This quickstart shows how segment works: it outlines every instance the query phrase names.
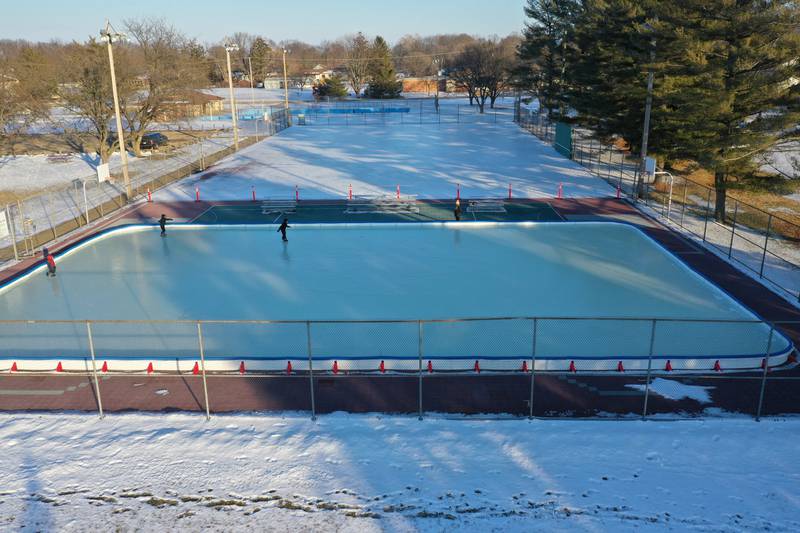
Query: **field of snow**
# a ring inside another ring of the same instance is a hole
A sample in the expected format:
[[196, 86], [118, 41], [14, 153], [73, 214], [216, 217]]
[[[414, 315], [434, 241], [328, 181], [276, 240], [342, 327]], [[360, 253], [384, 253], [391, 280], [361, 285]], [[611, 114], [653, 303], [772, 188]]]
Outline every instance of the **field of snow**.
[[370, 531], [612, 531], [657, 530], [740, 531], [744, 530], [799, 531], [800, 500], [796, 497], [800, 474], [794, 458], [800, 419], [755, 422], [749, 419], [690, 420], [678, 422], [547, 421], [416, 418], [369, 415], [327, 415], [313, 422], [301, 414], [217, 416], [207, 423], [201, 415], [114, 415], [102, 420], [91, 414], [4, 414], [0, 416], [0, 440], [4, 467], [0, 472], [0, 529], [28, 531], [55, 530], [236, 530], [240, 529]]
[[614, 196], [615, 190], [601, 179], [591, 175], [576, 163], [560, 156], [555, 150], [519, 128], [509, 120], [486, 124], [412, 124], [388, 126], [294, 126], [267, 140], [247, 148], [204, 173], [194, 176], [158, 193], [155, 199], [162, 201], [193, 199], [195, 186], [200, 187], [203, 198], [209, 200], [238, 200], [247, 197], [254, 186], [259, 197], [294, 197], [295, 186], [299, 186], [301, 199], [345, 198], [351, 184], [354, 195], [394, 194], [398, 184], [402, 193], [424, 198], [454, 198], [459, 183], [462, 197], [505, 197], [510, 183], [515, 195], [522, 197], [554, 197], [561, 182], [565, 197]]

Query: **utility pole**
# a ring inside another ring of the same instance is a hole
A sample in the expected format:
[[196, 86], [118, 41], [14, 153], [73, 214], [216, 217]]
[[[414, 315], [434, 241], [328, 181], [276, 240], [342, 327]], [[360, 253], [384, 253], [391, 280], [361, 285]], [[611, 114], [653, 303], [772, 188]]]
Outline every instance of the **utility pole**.
[[121, 160], [124, 182], [126, 193], [126, 201], [130, 201], [133, 195], [132, 187], [128, 170], [128, 162], [121, 117], [115, 73], [115, 68], [113, 55], [112, 42], [124, 39], [124, 34], [115, 31], [107, 19], [105, 28], [100, 31], [101, 40], [107, 43], [107, 47], [109, 58], [111, 80], [116, 122], [117, 135]]
[[289, 112], [288, 87], [288, 82], [286, 60], [286, 56], [289, 52], [289, 50], [284, 48], [283, 51], [283, 65], [284, 81], [285, 103], [285, 111], [288, 125], [291, 125], [291, 116]]
[[[636, 185], [636, 196], [640, 198], [644, 195], [644, 185], [646, 165], [646, 161], [648, 150], [648, 143], [652, 102], [652, 97], [654, 81], [654, 73], [652, 64], [655, 62], [656, 44], [655, 39], [651, 39], [651, 50], [650, 57], [651, 65], [648, 73], [647, 84], [647, 91], [645, 111], [640, 157], [641, 159], [638, 181]], [[648, 24], [644, 25], [650, 32], [654, 29]]]
[[225, 46], [226, 51], [227, 67], [229, 83], [229, 89], [232, 119], [234, 139], [234, 147], [237, 152], [239, 149], [239, 140], [237, 123], [238, 119], [233, 87], [230, 54], [231, 52], [235, 52], [239, 50], [238, 44], [233, 43], [226, 43]]

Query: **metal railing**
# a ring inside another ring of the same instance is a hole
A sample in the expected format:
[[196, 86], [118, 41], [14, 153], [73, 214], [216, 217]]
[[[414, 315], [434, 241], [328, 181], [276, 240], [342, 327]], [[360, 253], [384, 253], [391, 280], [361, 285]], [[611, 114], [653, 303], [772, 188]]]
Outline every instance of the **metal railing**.
[[[638, 412], [642, 417], [664, 412], [680, 416], [684, 405], [671, 405], [663, 400], [703, 392], [696, 382], [712, 380], [725, 396], [704, 403], [736, 411], [743, 381], [757, 387], [747, 411], [758, 419], [762, 416], [769, 372], [779, 366], [788, 371], [772, 382], [775, 388], [800, 385], [800, 377], [789, 362], [794, 349], [781, 330], [800, 332], [800, 322], [772, 324], [756, 320], [693, 320], [642, 318], [509, 317], [437, 320], [328, 321], [214, 320], [2, 320], [0, 326], [3, 337], [0, 359], [9, 365], [0, 371], [53, 372], [57, 361], [58, 370], [90, 375], [96, 392], [98, 412], [103, 415], [98, 363], [103, 361], [103, 376], [136, 372], [200, 377], [203, 385], [203, 408], [208, 418], [211, 413], [207, 375], [242, 375], [247, 360], [248, 375], [277, 376], [289, 374], [309, 379], [310, 413], [316, 417], [315, 379], [325, 376], [416, 377], [418, 417], [425, 413], [423, 387], [437, 386], [431, 379], [442, 376], [452, 379], [467, 375], [500, 376], [525, 394], [526, 408], [516, 413], [544, 417], [553, 409], [537, 408], [553, 402], [553, 385], [575, 384], [579, 393], [596, 388], [596, 397], [576, 406], [594, 409], [593, 417], [620, 408], [597, 388], [624, 379], [623, 410], [627, 415]], [[574, 411], [569, 400], [562, 397], [559, 412]], [[800, 406], [792, 403], [777, 408], [795, 412]], [[655, 393], [659, 404], [653, 407]], [[545, 384], [537, 389], [538, 379]]]
[[[578, 128], [573, 131], [573, 145], [569, 157], [616, 188], [619, 195], [652, 208], [656, 216], [685, 230], [724, 258], [744, 268], [781, 289], [795, 299], [800, 301], [800, 226], [775, 213], [771, 213], [737, 199], [728, 192], [724, 218], [715, 212], [716, 192], [714, 188], [668, 172], [658, 171], [654, 180], [646, 180], [639, 186], [640, 159], [629, 152], [599, 140], [587, 128]], [[546, 142], [555, 145], [555, 125], [542, 114], [520, 114], [519, 125]]]

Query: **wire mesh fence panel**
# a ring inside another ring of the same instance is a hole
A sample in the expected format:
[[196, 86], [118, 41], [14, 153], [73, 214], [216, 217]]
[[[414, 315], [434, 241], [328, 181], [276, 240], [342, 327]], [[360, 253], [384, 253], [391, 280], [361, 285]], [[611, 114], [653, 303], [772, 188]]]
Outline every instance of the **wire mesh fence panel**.
[[417, 322], [331, 322], [313, 322], [311, 326], [311, 341], [314, 370], [333, 371], [333, 361], [337, 361], [337, 370], [348, 371], [378, 371], [382, 360], [386, 371], [404, 371], [419, 370], [419, 327]]
[[424, 335], [423, 356], [425, 365], [429, 360], [433, 371], [472, 371], [477, 370], [516, 371], [520, 369], [523, 362], [530, 363], [532, 351], [533, 321], [526, 319], [440, 322], [424, 322]]
[[620, 369], [645, 370], [649, 353], [652, 324], [651, 320], [583, 319], [538, 319], [536, 338], [536, 370], [554, 370], [599, 371]]
[[92, 322], [92, 331], [95, 353], [98, 360], [109, 359], [108, 368], [114, 370], [119, 369], [137, 371], [145, 370], [151, 362], [155, 370], [172, 371], [185, 371], [190, 369], [199, 358], [199, 344], [196, 323], [170, 322]]
[[[659, 320], [656, 326], [653, 351], [654, 369], [663, 370], [706, 370], [738, 368], [759, 368], [764, 357], [770, 335], [770, 327], [766, 324], [755, 320], [751, 322], [741, 321], [705, 321]], [[784, 336], [777, 334], [774, 338], [772, 353], [777, 356], [781, 355], [785, 360], [792, 343]]]
[[289, 360], [295, 370], [308, 370], [307, 328], [305, 323], [249, 323], [215, 322], [202, 322], [205, 356], [211, 362], [214, 369], [237, 370], [242, 361], [247, 361], [247, 369], [267, 371], [286, 371]]
[[[69, 359], [81, 360], [89, 356], [89, 349], [86, 326], [84, 322], [14, 322], [12, 323], [0, 323], [0, 336], [3, 340], [0, 344], [0, 357], [12, 362], [18, 359], [45, 360], [48, 369], [52, 370], [54, 366], [52, 362]], [[31, 368], [38, 369], [35, 363]]]

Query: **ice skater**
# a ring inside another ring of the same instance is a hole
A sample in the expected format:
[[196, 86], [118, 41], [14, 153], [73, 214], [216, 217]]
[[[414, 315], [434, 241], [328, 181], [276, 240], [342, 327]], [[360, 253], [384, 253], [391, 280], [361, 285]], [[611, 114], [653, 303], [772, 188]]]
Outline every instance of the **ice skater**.
[[173, 221], [173, 219], [172, 218], [168, 218], [165, 214], [161, 214], [161, 216], [158, 222], [161, 229], [161, 236], [165, 236], [166, 232], [166, 223], [169, 221]]
[[46, 248], [42, 251], [46, 256], [47, 270], [46, 277], [56, 277], [56, 265], [54, 257], [52, 253], [50, 253]]
[[461, 210], [460, 199], [456, 199], [456, 203], [454, 211], [454, 216], [457, 222], [461, 220]]
[[283, 221], [279, 227], [277, 231], [281, 233], [282, 235], [282, 241], [284, 242], [288, 242], [287, 235], [286, 237], [286, 232], [287, 228], [291, 228], [288, 223], [288, 218], [284, 218]]

